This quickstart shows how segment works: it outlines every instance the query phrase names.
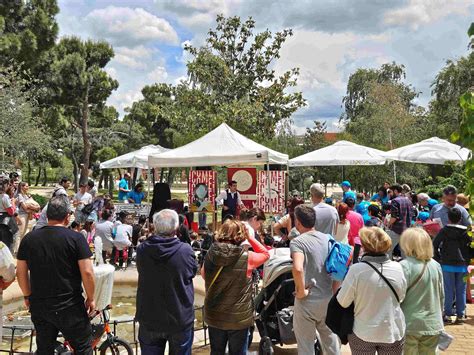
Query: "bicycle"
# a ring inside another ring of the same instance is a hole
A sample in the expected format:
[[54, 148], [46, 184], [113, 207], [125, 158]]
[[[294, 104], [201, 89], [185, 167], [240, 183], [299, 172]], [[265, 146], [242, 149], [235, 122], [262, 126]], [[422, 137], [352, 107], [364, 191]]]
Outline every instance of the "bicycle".
[[[97, 310], [94, 314], [90, 316], [91, 320], [100, 315], [100, 322], [96, 324], [92, 324], [92, 348], [97, 349], [100, 355], [112, 354], [115, 355], [122, 354], [133, 355], [133, 350], [128, 342], [118, 337], [113, 333], [109, 324], [110, 318], [109, 310], [113, 308], [110, 304], [101, 311]], [[62, 343], [58, 341], [54, 353], [56, 355], [74, 355], [74, 350], [69, 342], [66, 340]], [[106, 339], [98, 346], [101, 339], [104, 334], [106, 334]]]

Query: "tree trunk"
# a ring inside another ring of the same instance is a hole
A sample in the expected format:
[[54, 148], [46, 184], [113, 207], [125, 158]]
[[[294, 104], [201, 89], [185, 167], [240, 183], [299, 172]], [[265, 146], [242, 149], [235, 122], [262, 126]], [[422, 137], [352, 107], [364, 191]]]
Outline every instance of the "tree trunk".
[[73, 171], [74, 191], [77, 192], [78, 190], [78, 182], [79, 184], [78, 178], [78, 174], [79, 168], [77, 162], [77, 161], [74, 154], [72, 154], [73, 160]]
[[39, 181], [41, 176], [41, 169], [42, 169], [40, 165], [38, 168], [38, 172], [35, 183], [35, 186], [38, 186], [39, 185]]
[[86, 90], [82, 104], [82, 117], [81, 126], [83, 142], [83, 154], [81, 166], [81, 170], [80, 183], [86, 184], [88, 181], [88, 176], [90, 163], [91, 149], [91, 143], [89, 137], [88, 130], [89, 108], [88, 97], [89, 91], [89, 87], [87, 85]]
[[103, 188], [103, 184], [104, 174], [102, 170], [101, 171], [99, 178], [98, 189], [102, 189]]
[[47, 186], [47, 170], [46, 165], [43, 169], [43, 186]]
[[133, 171], [132, 185], [131, 188], [133, 188], [136, 184], [136, 182], [138, 174], [138, 168], [134, 168]]
[[113, 177], [111, 174], [109, 177], [109, 195], [113, 200], [113, 192], [114, 184]]
[[31, 185], [31, 162], [29, 158], [28, 157], [27, 168], [27, 179], [28, 185]]

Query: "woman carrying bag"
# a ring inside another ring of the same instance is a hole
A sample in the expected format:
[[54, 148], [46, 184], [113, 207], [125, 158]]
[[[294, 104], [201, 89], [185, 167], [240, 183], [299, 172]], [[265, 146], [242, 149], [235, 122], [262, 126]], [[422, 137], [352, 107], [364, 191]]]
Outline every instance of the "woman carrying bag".
[[340, 306], [347, 308], [354, 304], [354, 322], [352, 334], [347, 335], [352, 354], [356, 355], [361, 354], [403, 354], [405, 327], [405, 320], [400, 303], [405, 298], [406, 282], [401, 265], [389, 259], [388, 253], [391, 247], [391, 239], [381, 228], [375, 227], [361, 229], [359, 233], [364, 254], [360, 262], [351, 266], [343, 282], [340, 290], [336, 298]]
[[[254, 325], [254, 312], [252, 270], [263, 264], [270, 257], [267, 249], [252, 236], [248, 234], [247, 229], [244, 224], [236, 220], [226, 219], [216, 236], [216, 241], [212, 245], [206, 256], [204, 264], [201, 270], [201, 274], [205, 281], [206, 291], [204, 306], [204, 313], [205, 321], [208, 325], [211, 348], [211, 355], [219, 355], [224, 354], [228, 343], [230, 355], [247, 354], [249, 329]], [[241, 245], [247, 239], [254, 251], [249, 251]]]
[[408, 228], [401, 236], [400, 245], [407, 258], [400, 262], [408, 285], [405, 299], [402, 303], [406, 324], [406, 335], [404, 349], [404, 355], [435, 355], [440, 335], [444, 328], [442, 318], [442, 306], [444, 302], [444, 295], [443, 276], [441, 266], [433, 258], [433, 248], [430, 236], [421, 228]]

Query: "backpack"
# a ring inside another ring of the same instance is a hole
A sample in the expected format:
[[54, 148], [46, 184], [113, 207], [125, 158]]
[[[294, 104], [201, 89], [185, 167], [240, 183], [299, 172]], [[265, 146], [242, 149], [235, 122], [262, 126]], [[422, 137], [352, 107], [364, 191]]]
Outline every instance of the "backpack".
[[81, 213], [83, 213], [85, 215], [90, 215], [94, 210], [94, 206], [91, 202], [90, 204], [87, 204], [82, 208]]
[[352, 261], [353, 255], [353, 247], [349, 245], [341, 243], [337, 241], [329, 234], [329, 252], [325, 262], [325, 266], [326, 270], [333, 280], [338, 281], [342, 281], [346, 274]]

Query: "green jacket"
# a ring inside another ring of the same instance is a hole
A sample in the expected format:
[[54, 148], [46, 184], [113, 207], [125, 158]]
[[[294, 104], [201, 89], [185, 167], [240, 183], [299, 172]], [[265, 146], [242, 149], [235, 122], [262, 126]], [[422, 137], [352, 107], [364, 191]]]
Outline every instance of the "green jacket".
[[[248, 254], [242, 247], [226, 243], [219, 243], [215, 242], [212, 246], [206, 256], [204, 267], [205, 273], [205, 279], [206, 295], [204, 305], [204, 317], [207, 324], [212, 327], [224, 330], [239, 330], [247, 328], [253, 325], [254, 321], [254, 307], [252, 287], [252, 279], [247, 277], [247, 270]], [[222, 266], [222, 270], [215, 280], [214, 284], [210, 287], [212, 281]]]
[[444, 301], [444, 291], [442, 270], [440, 264], [432, 259], [428, 262], [424, 273], [421, 279], [414, 286], [413, 284], [421, 273], [423, 269], [424, 262], [412, 257], [408, 257], [400, 262], [407, 282], [407, 287], [413, 286], [409, 289], [407, 289], [406, 296], [401, 306], [405, 316], [406, 326], [406, 334], [414, 336], [437, 335], [444, 329], [442, 317], [442, 312]]

